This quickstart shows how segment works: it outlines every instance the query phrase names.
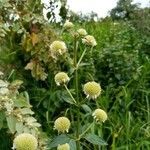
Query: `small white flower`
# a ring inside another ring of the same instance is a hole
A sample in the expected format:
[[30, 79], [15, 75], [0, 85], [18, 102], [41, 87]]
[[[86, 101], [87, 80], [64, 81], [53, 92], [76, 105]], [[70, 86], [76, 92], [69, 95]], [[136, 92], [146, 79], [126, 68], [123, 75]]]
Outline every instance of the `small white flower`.
[[0, 88], [4, 87], [8, 87], [9, 83], [2, 80], [0, 80]]
[[5, 88], [0, 88], [0, 93], [1, 95], [5, 95], [9, 93], [9, 92], [8, 88], [3, 87]]

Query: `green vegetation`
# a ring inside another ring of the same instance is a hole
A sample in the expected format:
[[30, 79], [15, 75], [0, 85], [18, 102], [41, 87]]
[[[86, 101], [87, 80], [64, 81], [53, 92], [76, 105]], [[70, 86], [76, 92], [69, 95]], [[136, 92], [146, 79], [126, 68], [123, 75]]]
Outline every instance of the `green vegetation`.
[[[0, 150], [10, 150], [13, 146], [13, 140], [19, 135], [25, 132], [34, 135], [38, 140], [38, 149], [44, 150], [44, 148], [61, 150], [63, 147], [67, 150], [69, 146], [71, 150], [104, 150], [108, 149], [113, 150], [150, 150], [150, 57], [149, 8], [141, 9], [134, 5], [137, 9], [133, 9], [132, 5], [127, 9], [129, 14], [124, 17], [120, 16], [115, 18], [115, 13], [110, 14], [113, 15], [95, 23], [92, 18], [87, 20], [77, 15], [72, 16], [72, 20], [76, 18], [74, 24], [70, 23], [63, 26], [55, 23], [50, 23], [44, 19], [42, 12], [43, 6], [40, 0], [32, 1], [10, 1], [6, 0], [0, 2], [0, 86]], [[66, 1], [62, 2], [61, 13], [62, 19], [66, 19]], [[112, 12], [120, 10], [123, 11], [127, 3], [120, 3]], [[54, 1], [51, 6], [52, 10], [46, 15], [50, 18], [53, 14]], [[93, 37], [86, 36], [86, 32]], [[126, 1], [130, 4], [132, 1]], [[56, 19], [51, 18], [53, 22]], [[138, 18], [142, 21], [142, 25]], [[82, 28], [86, 30], [78, 30]], [[103, 112], [98, 114], [95, 112]]]

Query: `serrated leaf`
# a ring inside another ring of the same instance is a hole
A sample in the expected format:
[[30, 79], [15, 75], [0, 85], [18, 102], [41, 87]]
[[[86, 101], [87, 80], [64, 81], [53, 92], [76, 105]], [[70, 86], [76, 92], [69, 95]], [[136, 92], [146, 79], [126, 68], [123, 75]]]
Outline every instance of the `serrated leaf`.
[[58, 146], [60, 144], [61, 145], [62, 144], [69, 143], [70, 139], [67, 135], [64, 134], [56, 136], [53, 140], [52, 139], [48, 145], [49, 148], [53, 148]]
[[94, 134], [87, 134], [84, 138], [89, 142], [95, 145], [107, 145], [107, 143], [100, 137]]
[[16, 129], [16, 123], [17, 121], [15, 117], [11, 115], [10, 116], [6, 116], [8, 117], [6, 118], [8, 127], [11, 132], [11, 133], [15, 133]]

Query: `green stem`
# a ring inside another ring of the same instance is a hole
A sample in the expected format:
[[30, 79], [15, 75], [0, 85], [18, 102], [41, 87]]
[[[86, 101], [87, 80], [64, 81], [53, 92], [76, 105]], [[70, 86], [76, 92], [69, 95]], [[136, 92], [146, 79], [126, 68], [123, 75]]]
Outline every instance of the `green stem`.
[[93, 123], [91, 123], [87, 129], [81, 134], [80, 133], [79, 139], [83, 137], [88, 130], [93, 126]]
[[64, 83], [64, 86], [66, 90], [76, 105], [76, 103], [77, 103], [75, 99], [74, 98], [66, 85]]
[[77, 70], [85, 54], [87, 49], [85, 48], [77, 64], [76, 68]]
[[77, 63], [77, 50], [78, 44], [76, 36], [74, 39], [74, 67], [76, 67]]
[[[79, 96], [78, 81], [78, 70], [76, 69], [75, 72], [75, 86], [76, 94], [77, 106], [79, 106]], [[74, 67], [76, 68], [77, 67], [77, 52], [78, 44], [77, 39], [75, 36], [74, 43]], [[80, 109], [81, 108], [77, 107], [77, 125], [76, 138], [79, 139], [79, 135], [80, 121]], [[78, 139], [76, 143], [77, 145], [77, 150], [80, 150], [80, 142]]]

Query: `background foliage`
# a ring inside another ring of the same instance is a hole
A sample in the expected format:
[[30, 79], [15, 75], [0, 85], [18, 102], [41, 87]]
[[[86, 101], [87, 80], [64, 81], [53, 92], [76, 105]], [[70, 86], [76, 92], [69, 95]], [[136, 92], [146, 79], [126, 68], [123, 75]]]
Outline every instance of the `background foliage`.
[[[109, 144], [106, 146], [102, 146], [101, 149], [123, 150], [126, 149], [143, 149], [148, 150], [150, 146], [150, 104], [149, 102], [150, 96], [150, 38], [149, 34], [150, 28], [150, 8], [145, 8], [141, 9], [136, 5], [131, 5], [131, 1], [124, 1], [120, 0], [116, 8], [111, 11], [111, 16], [100, 20], [95, 23], [92, 16], [91, 19], [72, 13], [70, 19], [74, 20], [76, 27], [81, 27], [86, 29], [90, 34], [95, 36], [98, 45], [91, 54], [90, 50], [84, 57], [85, 66], [80, 71], [80, 81], [83, 82], [95, 78], [101, 85], [103, 90], [102, 95], [97, 101], [96, 105], [100, 105], [107, 110], [109, 119], [101, 129], [98, 127], [93, 127], [91, 132], [96, 132]], [[56, 88], [53, 78], [55, 73], [59, 70], [69, 70], [72, 60], [69, 60], [67, 56], [64, 56], [55, 62], [48, 53], [50, 43], [56, 39], [62, 39], [68, 41], [67, 46], [72, 50], [72, 44], [71, 38], [65, 33], [61, 36], [59, 35], [61, 31], [61, 26], [45, 20], [43, 16], [43, 5], [40, 0], [34, 2], [30, 0], [12, 1], [5, 0], [0, 2], [0, 68], [5, 74], [7, 78], [10, 82], [20, 78], [24, 83], [19, 92], [26, 90], [28, 92], [33, 109], [35, 113], [35, 117], [42, 125], [42, 130], [51, 138], [56, 134], [53, 130], [53, 120], [60, 116], [69, 105], [66, 101], [69, 96], [60, 88]], [[0, 143], [0, 149], [5, 150], [10, 149], [12, 142], [10, 134], [4, 134], [8, 132], [5, 127], [0, 130], [0, 141], [5, 141]], [[89, 107], [83, 106], [82, 113], [88, 116], [95, 104], [89, 101]], [[63, 23], [67, 17], [65, 6], [65, 2], [60, 9]], [[55, 19], [52, 6], [52, 10], [46, 15], [50, 18], [52, 14]], [[89, 119], [82, 118], [83, 123], [89, 125]], [[93, 148], [93, 145], [85, 143], [86, 149]], [[83, 49], [82, 43], [79, 48], [81, 53]], [[125, 8], [126, 13], [122, 14]], [[32, 70], [29, 64], [32, 65]]]

